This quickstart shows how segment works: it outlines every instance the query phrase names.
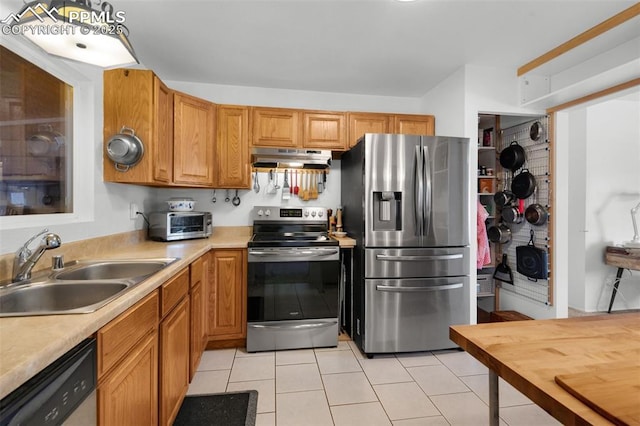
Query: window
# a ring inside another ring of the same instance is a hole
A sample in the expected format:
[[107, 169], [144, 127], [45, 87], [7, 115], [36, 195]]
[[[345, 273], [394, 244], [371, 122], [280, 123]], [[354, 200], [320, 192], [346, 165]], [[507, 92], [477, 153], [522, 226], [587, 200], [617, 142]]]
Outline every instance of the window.
[[73, 213], [73, 163], [73, 87], [0, 45], [0, 216], [69, 213]]

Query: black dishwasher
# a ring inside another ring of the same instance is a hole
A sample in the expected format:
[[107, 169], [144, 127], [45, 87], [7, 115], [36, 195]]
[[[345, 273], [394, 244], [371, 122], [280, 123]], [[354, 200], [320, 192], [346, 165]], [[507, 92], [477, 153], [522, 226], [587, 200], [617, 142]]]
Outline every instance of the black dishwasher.
[[11, 425], [60, 425], [82, 405], [89, 403], [92, 407], [84, 407], [93, 417], [93, 424], [95, 424], [96, 406], [94, 390], [96, 386], [96, 338], [90, 338], [85, 340], [55, 361], [35, 376], [0, 401], [0, 426]]

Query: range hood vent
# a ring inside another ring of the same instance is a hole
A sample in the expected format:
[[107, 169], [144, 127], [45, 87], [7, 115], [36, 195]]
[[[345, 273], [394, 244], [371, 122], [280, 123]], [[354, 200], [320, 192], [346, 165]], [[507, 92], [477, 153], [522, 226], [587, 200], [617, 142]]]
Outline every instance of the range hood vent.
[[331, 150], [291, 149], [268, 148], [254, 148], [252, 152], [252, 163], [255, 168], [282, 168], [305, 169], [327, 169], [331, 167]]

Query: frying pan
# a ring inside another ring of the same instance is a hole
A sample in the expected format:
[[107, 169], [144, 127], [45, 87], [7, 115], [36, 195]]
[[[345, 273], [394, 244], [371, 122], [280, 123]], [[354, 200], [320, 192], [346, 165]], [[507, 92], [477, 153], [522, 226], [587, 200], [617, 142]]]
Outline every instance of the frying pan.
[[529, 173], [528, 169], [523, 169], [513, 180], [511, 184], [511, 190], [516, 197], [521, 199], [525, 199], [531, 196], [534, 192], [536, 188], [536, 180], [533, 174]]
[[542, 125], [538, 120], [531, 125], [529, 134], [532, 141], [538, 141], [542, 135], [542, 134], [544, 130]]
[[525, 151], [523, 147], [519, 145], [517, 141], [513, 141], [512, 143], [501, 152], [499, 160], [502, 167], [510, 170], [514, 172], [523, 166], [526, 158]]
[[548, 255], [546, 250], [539, 248], [534, 245], [534, 232], [532, 229], [530, 232], [531, 237], [529, 243], [525, 246], [520, 246], [516, 247], [517, 271], [532, 280], [537, 282], [537, 279], [548, 279]]

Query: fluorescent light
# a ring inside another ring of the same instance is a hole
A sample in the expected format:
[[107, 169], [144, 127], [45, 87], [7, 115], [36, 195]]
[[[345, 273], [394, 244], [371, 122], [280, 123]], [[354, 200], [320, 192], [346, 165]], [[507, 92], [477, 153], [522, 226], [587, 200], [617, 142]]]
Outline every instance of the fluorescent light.
[[127, 36], [127, 29], [119, 22], [108, 23], [104, 12], [95, 11], [83, 4], [67, 1], [54, 0], [50, 2], [34, 2], [27, 4], [19, 14], [13, 18], [15, 22], [12, 26], [12, 34], [21, 34], [50, 54], [72, 60], [92, 64], [105, 68], [122, 66], [139, 63]]

